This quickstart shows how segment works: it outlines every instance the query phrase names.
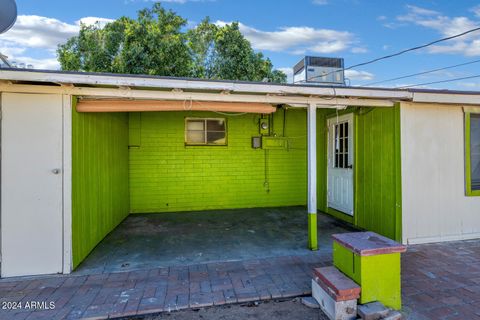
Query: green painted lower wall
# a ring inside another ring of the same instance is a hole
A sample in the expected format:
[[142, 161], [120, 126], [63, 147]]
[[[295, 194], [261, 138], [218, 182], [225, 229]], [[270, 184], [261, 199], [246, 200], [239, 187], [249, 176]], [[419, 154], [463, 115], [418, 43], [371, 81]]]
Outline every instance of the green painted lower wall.
[[328, 134], [327, 119], [335, 115], [335, 111], [329, 110], [319, 110], [317, 117], [317, 162], [318, 182], [317, 193], [319, 210], [350, 223], [362, 229], [373, 231], [401, 242], [401, 204], [400, 139], [400, 110], [398, 105], [393, 108], [352, 108], [338, 113], [342, 114], [350, 112], [354, 113], [355, 134], [354, 177], [354, 218], [332, 208], [328, 208], [327, 199], [327, 138]]
[[124, 113], [77, 113], [74, 108], [72, 112], [72, 235], [73, 264], [75, 268], [106, 235], [116, 227], [129, 213], [128, 156], [128, 115]]
[[[251, 137], [260, 135], [258, 122], [260, 115], [248, 114], [237, 116], [225, 116], [210, 112], [154, 112], [130, 114], [130, 141], [132, 145], [130, 149], [130, 209], [132, 213], [178, 211], [235, 208], [302, 205], [306, 205], [306, 173], [307, 169], [306, 154], [306, 111], [295, 109], [279, 109], [273, 116], [270, 135], [286, 136], [288, 141], [288, 149], [251, 149]], [[185, 117], [198, 117], [227, 118], [228, 146], [184, 146]]]

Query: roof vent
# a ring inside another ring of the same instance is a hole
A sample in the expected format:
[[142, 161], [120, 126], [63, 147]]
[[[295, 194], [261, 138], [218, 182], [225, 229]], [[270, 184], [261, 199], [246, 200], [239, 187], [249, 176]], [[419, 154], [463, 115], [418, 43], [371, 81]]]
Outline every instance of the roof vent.
[[328, 85], [338, 85], [345, 86], [344, 69], [344, 62], [343, 58], [336, 58], [320, 57], [306, 56], [293, 67], [293, 78], [294, 84]]

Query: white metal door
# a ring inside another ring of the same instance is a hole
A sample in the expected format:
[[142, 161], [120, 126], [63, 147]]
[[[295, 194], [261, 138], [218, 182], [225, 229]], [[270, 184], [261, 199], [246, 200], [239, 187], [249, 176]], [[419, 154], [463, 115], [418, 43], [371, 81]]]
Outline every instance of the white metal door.
[[353, 114], [349, 114], [328, 119], [328, 174], [327, 178], [328, 182], [328, 206], [345, 213], [353, 216], [354, 210], [353, 170], [354, 152], [354, 147], [353, 143], [354, 139]]
[[62, 269], [63, 248], [62, 192], [62, 95], [18, 94], [6, 93], [1, 96], [1, 108], [2, 112], [1, 131], [1, 276], [5, 277], [26, 275], [60, 273]]

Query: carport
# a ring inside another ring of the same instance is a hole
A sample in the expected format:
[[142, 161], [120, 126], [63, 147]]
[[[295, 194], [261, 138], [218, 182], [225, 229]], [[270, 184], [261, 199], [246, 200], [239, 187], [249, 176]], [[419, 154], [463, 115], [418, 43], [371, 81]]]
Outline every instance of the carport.
[[[317, 203], [346, 222], [353, 223], [354, 194], [352, 168], [353, 159], [355, 108], [336, 111], [329, 106], [317, 110], [317, 106], [301, 107], [296, 105], [255, 103], [157, 100], [101, 100], [88, 97], [76, 97], [73, 102], [72, 178], [73, 266], [78, 267], [100, 241], [122, 221], [120, 227], [110, 235], [113, 242], [103, 241], [97, 254], [108, 271], [144, 265], [193, 263], [206, 261], [237, 260], [277, 255], [300, 254], [308, 249], [318, 251]], [[367, 140], [377, 126], [393, 139], [395, 112], [391, 107], [373, 121], [358, 124]], [[334, 143], [328, 140], [328, 130], [337, 132], [335, 167], [339, 173], [332, 178], [330, 193], [335, 193], [335, 197], [324, 198], [324, 192], [330, 187], [323, 178], [331, 172], [326, 170], [326, 149]], [[322, 244], [329, 249], [328, 237], [337, 229], [327, 221], [320, 222]], [[395, 188], [392, 169], [382, 179]], [[172, 230], [157, 231], [169, 225], [178, 231], [171, 234]], [[305, 206], [309, 208], [289, 210], [290, 206]], [[91, 258], [92, 268], [101, 268], [93, 261], [100, 261]], [[130, 242], [122, 245], [121, 233]], [[394, 194], [385, 196], [387, 201], [394, 201]], [[138, 241], [139, 237], [129, 237], [136, 233], [146, 241]], [[317, 172], [317, 152], [320, 159]], [[270, 207], [285, 208], [271, 211]], [[317, 175], [323, 179], [317, 184]], [[382, 113], [381, 109], [370, 114]]]
[[[221, 222], [234, 218], [249, 220], [248, 210], [238, 210], [239, 217], [226, 213], [225, 209], [261, 208], [305, 205], [307, 189], [306, 140], [306, 111], [298, 108], [289, 109], [269, 104], [251, 103], [227, 103], [144, 100], [105, 100], [77, 97], [73, 101], [72, 120], [72, 196], [72, 235], [73, 267], [77, 267], [103, 237], [125, 219], [126, 228], [149, 234], [151, 242], [163, 234], [147, 230], [169, 212], [181, 229], [164, 241], [151, 256], [161, 256], [160, 250], [168, 252], [162, 245], [171, 243], [181, 234], [199, 238], [189, 245], [191, 254], [202, 246], [202, 232], [204, 244], [214, 240], [216, 250], [223, 251], [225, 242], [215, 240], [214, 233], [218, 229], [213, 220]], [[211, 216], [208, 210], [216, 210], [215, 218], [199, 228], [200, 234], [193, 234], [188, 220], [183, 219], [189, 215], [191, 223]], [[150, 214], [145, 232], [135, 227], [135, 220]], [[286, 218], [295, 219], [298, 214], [307, 223], [305, 211], [292, 210]], [[269, 224], [261, 210], [257, 212], [261, 225]], [[308, 235], [304, 235], [301, 247], [306, 249]], [[258, 137], [262, 145], [258, 147], [251, 141]], [[232, 225], [231, 235], [241, 230]], [[253, 228], [255, 220], [250, 220], [251, 227], [246, 227], [247, 231]], [[277, 240], [272, 238], [263, 240], [270, 242]], [[279, 228], [288, 229], [288, 223]]]
[[[376, 231], [392, 238], [401, 238], [399, 155], [399, 109], [391, 99], [407, 97], [404, 92], [348, 88], [279, 85], [264, 83], [227, 82], [126, 75], [23, 71], [1, 71], [8, 82], [1, 84], [3, 116], [2, 141], [15, 141], [20, 134], [27, 141], [34, 138], [39, 149], [2, 143], [2, 173], [15, 173], [2, 175], [2, 200], [2, 276], [25, 275], [45, 273], [68, 273], [80, 266], [93, 250], [92, 257], [112, 258], [109, 269], [135, 268], [137, 261], [132, 254], [104, 254], [113, 242], [101, 242], [108, 234], [112, 239], [126, 231], [149, 234], [148, 230], [160, 220], [180, 223], [185, 218], [185, 225], [151, 249], [151, 261], [147, 256], [139, 260], [149, 263], [181, 263], [182, 256], [206, 255], [205, 261], [288, 254], [289, 250], [322, 250], [330, 234], [337, 230], [330, 218], [316, 219], [319, 210], [358, 227]], [[47, 199], [41, 183], [33, 185], [27, 173], [22, 179], [7, 166], [33, 167], [30, 159], [37, 159], [46, 152], [57, 162], [35, 162], [38, 170], [54, 184]], [[31, 119], [28, 131], [8, 129], [4, 124]], [[178, 252], [165, 253], [175, 244], [174, 236], [189, 235]], [[35, 257], [41, 248], [52, 249], [43, 269], [38, 269], [45, 256]], [[21, 230], [15, 227], [19, 222], [36, 221], [40, 210], [42, 219]], [[145, 217], [151, 217], [144, 231], [134, 226]], [[21, 214], [7, 215], [21, 204]], [[17, 193], [28, 186], [31, 190], [18, 198]], [[332, 180], [330, 168], [338, 169], [336, 178]], [[34, 194], [41, 194], [35, 201], [25, 200]], [[202, 219], [211, 219], [205, 225], [197, 226]], [[24, 241], [19, 249], [18, 239], [37, 239]], [[279, 208], [274, 215], [270, 208]], [[29, 245], [33, 240], [38, 248]], [[29, 157], [21, 156], [28, 150]], [[52, 125], [58, 134], [53, 135]]]

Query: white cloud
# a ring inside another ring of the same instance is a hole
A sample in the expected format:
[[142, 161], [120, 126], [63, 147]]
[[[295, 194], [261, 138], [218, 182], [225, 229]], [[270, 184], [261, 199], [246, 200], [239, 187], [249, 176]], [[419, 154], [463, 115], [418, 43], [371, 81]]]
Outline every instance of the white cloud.
[[480, 83], [476, 82], [458, 82], [460, 83], [456, 83], [460, 86], [468, 88], [480, 88]]
[[369, 50], [363, 47], [353, 47], [351, 50], [352, 53], [367, 53], [368, 51]]
[[[480, 21], [476, 21], [469, 18], [461, 16], [457, 17], [452, 17], [446, 16], [436, 11], [409, 5], [407, 7], [408, 12], [404, 15], [398, 16], [397, 20], [404, 23], [412, 24], [435, 30], [440, 33], [443, 37], [447, 37], [461, 33], [471, 29], [480, 27]], [[473, 56], [480, 55], [480, 37], [478, 32], [474, 32], [447, 42], [444, 44], [432, 46], [427, 49], [431, 53], [439, 53], [462, 54], [468, 56]]]
[[0, 39], [0, 51], [3, 55], [10, 56], [17, 56], [22, 54], [25, 52], [26, 48], [20, 47], [10, 46], [6, 44], [4, 46], [1, 41]]
[[345, 77], [351, 80], [358, 80], [365, 81], [369, 81], [374, 79], [374, 75], [372, 73], [364, 71], [360, 71], [351, 69], [349, 70], [345, 70]]
[[276, 68], [280, 71], [284, 72], [287, 76], [287, 83], [293, 83], [293, 68], [289, 67], [282, 67], [280, 68]]
[[430, 16], [434, 16], [439, 14], [439, 12], [433, 10], [427, 9], [412, 5], [406, 5], [407, 9], [409, 10], [409, 14], [417, 15]]
[[[267, 50], [279, 52], [288, 52], [294, 54], [304, 54], [307, 52], [325, 54], [332, 53], [348, 49], [355, 41], [352, 33], [344, 31], [339, 31], [328, 29], [317, 29], [310, 27], [282, 27], [275, 31], [264, 31], [239, 23], [240, 32], [251, 42], [254, 49], [261, 50]], [[218, 21], [215, 23], [220, 26], [228, 24], [228, 22]]]
[[60, 64], [56, 58], [52, 58], [38, 59], [26, 56], [18, 56], [14, 58], [16, 59], [9, 59], [10, 63], [14, 63], [18, 64], [22, 63], [26, 65], [32, 65], [34, 69], [51, 70], [56, 70], [60, 68]]
[[328, 0], [312, 0], [312, 3], [316, 5], [326, 5], [328, 4]]
[[[17, 61], [18, 63], [31, 64], [36, 68], [41, 69], [58, 69], [59, 65], [56, 59], [55, 54], [58, 45], [66, 42], [69, 38], [78, 34], [81, 24], [89, 25], [93, 25], [97, 24], [101, 27], [114, 20], [110, 19], [97, 17], [85, 17], [77, 21], [73, 24], [68, 23], [52, 18], [34, 15], [19, 15], [15, 24], [11, 29], [0, 37], [0, 52], [8, 56], [10, 61]], [[28, 54], [29, 51], [34, 51], [42, 53], [41, 56], [46, 56], [46, 58], [35, 58]]]
[[105, 27], [105, 25], [116, 20], [112, 19], [97, 17], [85, 17], [83, 18], [82, 18], [75, 23], [78, 25], [82, 24], [87, 25], [97, 25], [101, 28]]
[[2, 42], [6, 42], [12, 44], [25, 47], [50, 49], [60, 43], [64, 43], [68, 38], [77, 34], [79, 30], [79, 26], [66, 23], [56, 19], [33, 15], [20, 15], [12, 29], [1, 36]]
[[469, 10], [475, 14], [475, 16], [480, 17], [480, 5], [477, 5], [475, 6]]

